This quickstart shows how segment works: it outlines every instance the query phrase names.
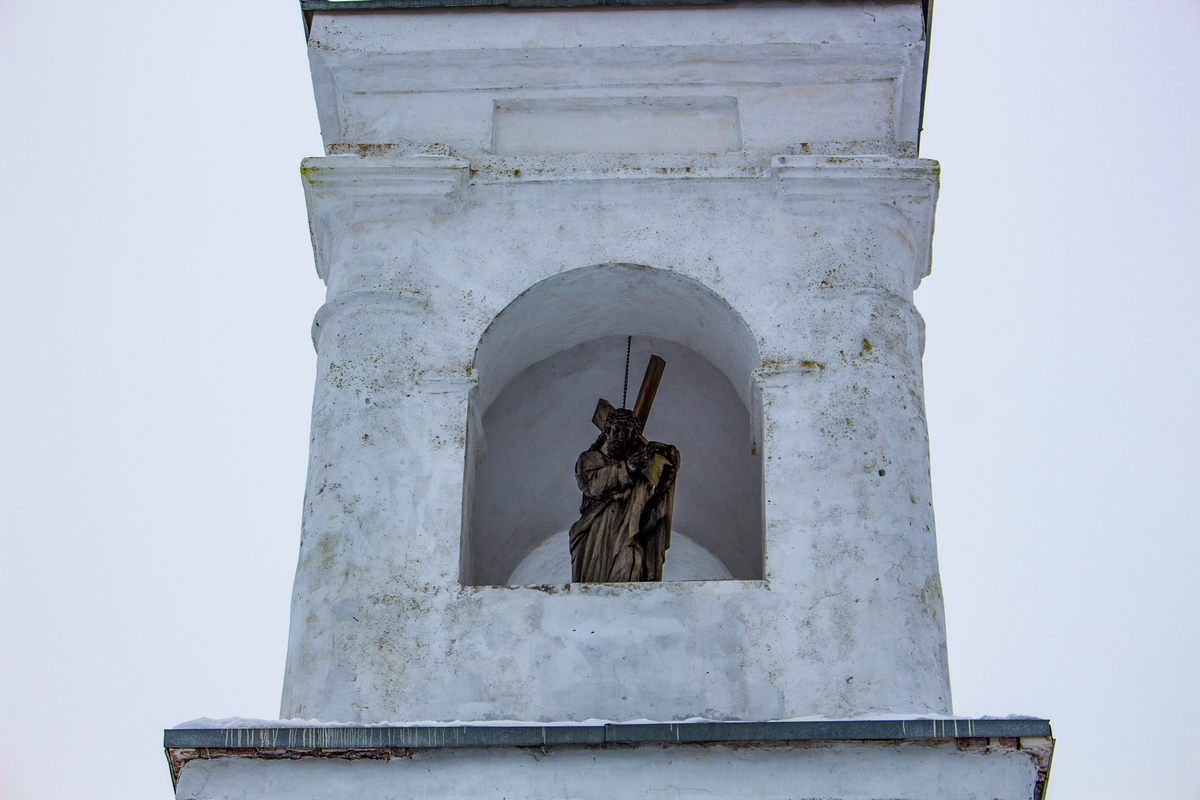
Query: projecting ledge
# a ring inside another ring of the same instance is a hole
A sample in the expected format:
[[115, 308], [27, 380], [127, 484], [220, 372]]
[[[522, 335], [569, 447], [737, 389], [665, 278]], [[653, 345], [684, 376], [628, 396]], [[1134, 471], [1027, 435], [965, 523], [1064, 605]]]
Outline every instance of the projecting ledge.
[[333, 726], [291, 727], [242, 727], [169, 729], [164, 732], [165, 748], [303, 750], [395, 748], [432, 748], [565, 745], [803, 741], [888, 741], [973, 738], [1024, 738], [1052, 736], [1050, 722], [1043, 719], [924, 719], [850, 720], [824, 720], [744, 722], [618, 723], [543, 725]]
[[[492, 797], [508, 791], [530, 797], [554, 796], [561, 774], [579, 775], [581, 798], [600, 800], [631, 771], [652, 774], [666, 784], [701, 781], [715, 798], [741, 798], [747, 781], [755, 781], [764, 797], [793, 796], [796, 790], [820, 797], [901, 796], [933, 800], [971, 796], [1029, 800], [1044, 796], [1053, 750], [1050, 723], [1041, 719], [924, 719], [629, 723], [269, 727], [218, 727], [166, 730], [166, 753], [180, 799], [213, 800], [245, 796], [245, 786], [292, 787], [297, 798], [339, 796], [325, 791], [354, 779], [362, 797], [419, 798], [434, 793], [466, 797]], [[842, 776], [828, 786], [825, 776]]]

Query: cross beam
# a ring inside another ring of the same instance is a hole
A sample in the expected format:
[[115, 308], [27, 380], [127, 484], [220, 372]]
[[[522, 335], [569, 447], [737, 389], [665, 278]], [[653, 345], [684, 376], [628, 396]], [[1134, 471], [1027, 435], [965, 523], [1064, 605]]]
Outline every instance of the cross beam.
[[[666, 366], [665, 360], [656, 355], [651, 355], [635, 404], [633, 412], [638, 419], [643, 432], [647, 421]], [[616, 408], [608, 401], [602, 398], [598, 402], [592, 420], [593, 424], [603, 432], [608, 415]]]

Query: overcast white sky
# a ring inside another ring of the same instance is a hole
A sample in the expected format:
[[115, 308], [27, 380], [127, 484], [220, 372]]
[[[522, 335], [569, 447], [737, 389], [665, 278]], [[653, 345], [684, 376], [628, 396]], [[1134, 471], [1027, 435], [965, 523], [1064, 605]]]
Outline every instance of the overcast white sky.
[[[179, 2], [0, 0], [0, 243], [3, 265], [3, 538], [0, 553], [0, 796], [14, 800], [171, 798], [161, 730], [195, 716], [277, 717], [306, 464], [314, 356], [308, 330], [324, 293], [313, 266], [298, 168], [300, 158], [322, 152], [296, 0]], [[1200, 387], [1200, 3], [1180, 0], [937, 0], [922, 154], [944, 165], [932, 273], [916, 296], [928, 325], [927, 396], [955, 711], [965, 715], [1037, 714], [1051, 718], [1058, 741], [1050, 787], [1052, 800], [1200, 797], [1200, 653], [1200, 437], [1196, 420]]]

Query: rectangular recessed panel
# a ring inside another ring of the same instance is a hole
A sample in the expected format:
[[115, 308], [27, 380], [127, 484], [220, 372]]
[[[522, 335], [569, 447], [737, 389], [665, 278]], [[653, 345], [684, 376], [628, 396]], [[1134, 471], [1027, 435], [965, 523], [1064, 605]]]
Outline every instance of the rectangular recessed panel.
[[514, 99], [497, 100], [494, 105], [492, 152], [502, 155], [531, 155], [573, 153], [717, 153], [741, 150], [741, 137], [737, 101], [733, 96], [713, 97], [674, 97]]

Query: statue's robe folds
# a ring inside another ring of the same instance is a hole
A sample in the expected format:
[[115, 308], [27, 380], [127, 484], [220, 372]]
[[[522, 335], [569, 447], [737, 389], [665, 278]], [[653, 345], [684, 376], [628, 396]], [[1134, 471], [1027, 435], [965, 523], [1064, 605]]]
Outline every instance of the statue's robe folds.
[[629, 470], [625, 461], [610, 458], [597, 448], [581, 453], [576, 465], [577, 482], [583, 494], [581, 517], [569, 530], [573, 582], [610, 582], [661, 581], [664, 561], [670, 541], [675, 479], [680, 463], [679, 451], [673, 446], [652, 441], [644, 446], [652, 455], [644, 470]]

